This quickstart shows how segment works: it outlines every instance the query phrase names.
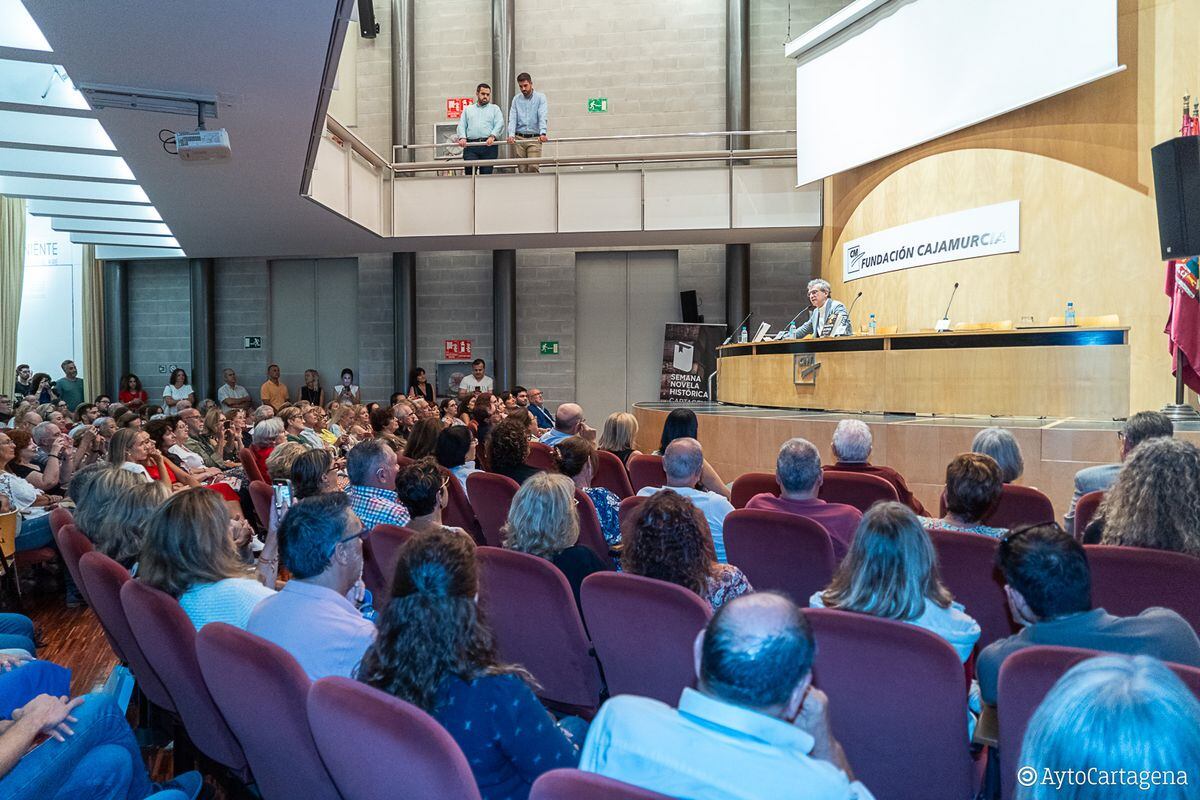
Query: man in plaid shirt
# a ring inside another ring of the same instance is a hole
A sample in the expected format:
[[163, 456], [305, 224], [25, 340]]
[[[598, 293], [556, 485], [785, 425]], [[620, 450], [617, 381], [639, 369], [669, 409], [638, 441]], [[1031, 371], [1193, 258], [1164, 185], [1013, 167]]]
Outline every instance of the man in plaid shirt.
[[411, 516], [407, 508], [398, 500], [395, 485], [398, 468], [397, 454], [385, 442], [378, 440], [369, 440], [352, 447], [347, 456], [347, 468], [351, 485], [349, 492], [352, 509], [362, 522], [366, 532], [381, 524], [404, 526], [409, 523]]

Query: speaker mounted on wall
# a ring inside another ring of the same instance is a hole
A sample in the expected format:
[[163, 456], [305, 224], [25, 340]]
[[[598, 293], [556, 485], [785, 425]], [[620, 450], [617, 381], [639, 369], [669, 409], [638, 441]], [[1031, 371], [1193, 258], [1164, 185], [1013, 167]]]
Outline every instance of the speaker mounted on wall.
[[1175, 137], [1152, 148], [1152, 159], [1162, 260], [1179, 259], [1200, 254], [1200, 136]]
[[698, 295], [695, 290], [680, 291], [681, 313], [681, 318], [683, 323], [688, 324], [698, 324], [703, 322], [703, 317], [699, 313], [699, 306]]

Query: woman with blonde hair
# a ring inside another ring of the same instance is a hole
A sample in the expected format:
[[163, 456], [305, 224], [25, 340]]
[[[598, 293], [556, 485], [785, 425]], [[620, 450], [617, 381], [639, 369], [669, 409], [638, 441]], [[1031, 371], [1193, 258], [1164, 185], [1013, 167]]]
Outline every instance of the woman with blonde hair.
[[579, 520], [574, 498], [575, 484], [563, 475], [540, 472], [526, 480], [514, 497], [503, 532], [504, 548], [537, 556], [553, 563], [567, 578], [578, 606], [580, 585], [588, 575], [606, 569], [598, 556], [585, 546], [578, 544], [579, 532]]
[[152, 513], [170, 497], [170, 492], [160, 482], [142, 483], [132, 472], [109, 466], [99, 470], [89, 481], [76, 499], [74, 523], [80, 531], [92, 541], [97, 550], [113, 559], [132, 572], [136, 566], [144, 538], [145, 522]]
[[304, 383], [300, 390], [300, 399], [317, 406], [323, 406], [325, 394], [322, 386], [321, 386], [319, 373], [313, 369], [307, 369], [304, 373]]
[[[164, 454], [157, 449], [149, 433], [131, 428], [122, 428], [114, 434], [109, 446], [108, 461], [140, 477], [143, 482], [159, 481], [169, 492], [173, 487], [172, 474], [167, 464]], [[153, 475], [149, 470], [150, 466], [154, 468]]]
[[641, 453], [633, 446], [639, 427], [636, 417], [628, 412], [614, 412], [607, 417], [597, 444], [598, 449], [608, 451], [620, 458], [623, 464], [628, 465], [628, 460], [632, 455]]

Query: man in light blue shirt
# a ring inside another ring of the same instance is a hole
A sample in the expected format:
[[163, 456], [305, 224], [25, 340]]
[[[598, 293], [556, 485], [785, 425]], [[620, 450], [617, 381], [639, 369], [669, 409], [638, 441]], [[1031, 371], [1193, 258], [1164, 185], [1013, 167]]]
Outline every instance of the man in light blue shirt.
[[814, 645], [811, 629], [798, 608], [783, 595], [762, 592], [741, 596], [723, 606], [697, 637], [694, 648], [698, 690], [684, 688], [677, 710], [657, 700], [622, 694], [604, 703], [589, 729], [578, 767], [673, 797], [737, 800], [786, 797], [801, 800], [869, 800], [873, 795], [854, 779], [841, 747], [831, 731], [827, 696], [810, 685]]
[[[520, 93], [512, 98], [509, 115], [507, 141], [512, 148], [514, 157], [521, 158], [540, 158], [543, 144], [547, 139], [547, 100], [544, 94], [533, 90], [532, 80], [528, 73], [523, 72], [516, 77]], [[522, 165], [518, 171], [525, 173], [538, 173], [540, 168], [536, 165]]]
[[[495, 141], [504, 134], [504, 120], [502, 111], [491, 102], [491, 86], [485, 82], [477, 85], [476, 96], [477, 102], [465, 108], [457, 126], [457, 142], [463, 149], [463, 161], [494, 160], [498, 154], [498, 146]], [[480, 174], [492, 174], [493, 167], [478, 167]], [[465, 174], [473, 174], [473, 167], [465, 167]]]
[[582, 407], [574, 403], [565, 403], [557, 407], [554, 419], [554, 427], [541, 436], [539, 441], [552, 447], [564, 440], [573, 436], [578, 436], [594, 442], [596, 431], [587, 425]]

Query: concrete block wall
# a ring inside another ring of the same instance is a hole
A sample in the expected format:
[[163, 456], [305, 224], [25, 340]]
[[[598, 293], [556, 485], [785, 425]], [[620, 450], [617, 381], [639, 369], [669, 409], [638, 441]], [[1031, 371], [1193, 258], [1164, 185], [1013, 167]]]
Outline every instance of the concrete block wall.
[[170, 366], [175, 365], [185, 370], [191, 379], [190, 287], [188, 266], [185, 260], [130, 261], [129, 278], [129, 295], [130, 370], [140, 378], [152, 402], [158, 403], [168, 379]]
[[417, 300], [417, 362], [431, 377], [436, 371], [436, 362], [444, 360], [444, 341], [448, 339], [471, 339], [473, 357], [484, 358], [490, 366], [493, 360], [492, 301], [492, 251], [449, 251], [418, 254], [416, 262]]
[[[357, 42], [356, 59], [356, 78], [358, 95], [356, 132], [369, 146], [386, 159], [391, 159], [392, 131], [391, 125], [392, 105], [391, 51], [391, 2], [375, 2], [374, 6], [376, 19], [381, 29], [375, 39], [359, 38]], [[357, 24], [353, 22], [351, 28], [356, 28]]]
[[[404, 376], [393, 376], [394, 327], [392, 266], [390, 254], [367, 254], [358, 257], [358, 280], [359, 302], [358, 311], [359, 359], [356, 375], [363, 397], [386, 399], [404, 381]], [[335, 385], [340, 376], [323, 376], [323, 384]]]
[[[575, 251], [562, 249], [517, 251], [517, 380], [520, 385], [543, 389], [546, 404], [551, 407], [575, 399], [576, 338], [575, 334], [576, 290]], [[560, 349], [558, 355], [540, 355], [540, 341], [558, 341]]]
[[[214, 339], [217, 381], [223, 381], [221, 373], [226, 368], [233, 368], [238, 376], [238, 380], [257, 400], [259, 387], [265, 379], [270, 344], [269, 273], [268, 260], [263, 258], [218, 259], [214, 267]], [[245, 350], [243, 338], [248, 336], [262, 336], [263, 350]]]
[[[772, 325], [772, 330], [779, 330], [800, 310], [808, 307], [806, 290], [807, 282], [818, 273], [814, 260], [817, 249], [816, 245], [809, 243], [771, 243], [751, 245], [751, 271], [750, 308], [754, 311], [754, 323], [765, 321]], [[856, 322], [860, 310], [855, 311]], [[802, 316], [800, 322], [807, 318]]]
[[[416, 142], [429, 143], [433, 141], [433, 123], [446, 121], [446, 99], [453, 97], [475, 97], [475, 87], [482, 82], [491, 84], [491, 5], [489, 0], [459, 0], [455, 2], [434, 2], [427, 0], [415, 4], [414, 66]], [[418, 151], [414, 160], [429, 160], [432, 156], [431, 150]]]

